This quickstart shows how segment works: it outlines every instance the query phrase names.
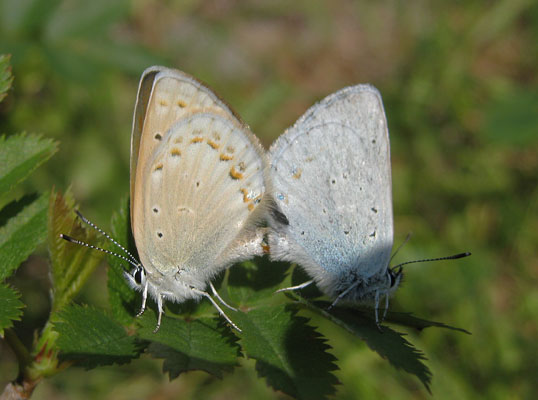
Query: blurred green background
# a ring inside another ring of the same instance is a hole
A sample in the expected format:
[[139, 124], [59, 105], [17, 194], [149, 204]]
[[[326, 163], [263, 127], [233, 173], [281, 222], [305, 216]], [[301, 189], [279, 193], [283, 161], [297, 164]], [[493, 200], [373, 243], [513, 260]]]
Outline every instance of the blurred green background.
[[[64, 191], [70, 184], [85, 214], [104, 228], [128, 191], [129, 135], [138, 79], [143, 69], [155, 63], [177, 68], [201, 78], [231, 104], [267, 146], [317, 100], [345, 86], [365, 82], [375, 85], [383, 95], [391, 136], [396, 245], [411, 231], [415, 236], [397, 255], [394, 262], [472, 251], [473, 257], [452, 262], [408, 266], [404, 282], [392, 302], [392, 307], [470, 330], [473, 336], [432, 328], [420, 334], [409, 332], [409, 340], [425, 352], [434, 375], [432, 389], [436, 398], [537, 399], [538, 393], [538, 2], [525, 0], [431, 2], [421, 1], [309, 1], [260, 0], [256, 1], [44, 0], [0, 0], [0, 53], [12, 53], [14, 88], [0, 108], [0, 133], [37, 132], [60, 141], [60, 152], [33, 176], [20, 193], [49, 190], [53, 185]], [[160, 362], [144, 358], [124, 367], [109, 367], [88, 371], [72, 368], [40, 384], [33, 399], [135, 399], [210, 398], [265, 399], [284, 398], [256, 378], [251, 361], [221, 381], [199, 372], [185, 374], [171, 383], [162, 373]], [[340, 361], [338, 399], [379, 397], [401, 399], [430, 397], [415, 378], [395, 370], [353, 337], [316, 319]], [[20, 288], [27, 306], [22, 324], [28, 340], [48, 315], [48, 285], [46, 249], [25, 262], [12, 284]], [[105, 268], [99, 268], [80, 301], [106, 306]], [[16, 376], [16, 363], [12, 352], [0, 341], [0, 387]]]

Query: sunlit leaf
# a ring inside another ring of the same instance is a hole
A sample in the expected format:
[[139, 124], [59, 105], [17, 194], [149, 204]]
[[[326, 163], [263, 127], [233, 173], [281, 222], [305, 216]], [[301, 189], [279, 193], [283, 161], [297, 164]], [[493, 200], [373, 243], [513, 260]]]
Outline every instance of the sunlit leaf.
[[[0, 227], [0, 281], [10, 276], [18, 267], [36, 248], [41, 243], [46, 239], [47, 231], [47, 211], [49, 198], [48, 194], [43, 194], [38, 198], [15, 215], [10, 217], [4, 225]], [[12, 207], [15, 209], [21, 207]]]
[[154, 333], [156, 322], [155, 312], [148, 310], [140, 319], [141, 327], [138, 332], [141, 338], [150, 341], [149, 352], [155, 357], [164, 359], [163, 370], [169, 373], [171, 379], [175, 378], [183, 372], [191, 370], [202, 370], [222, 379], [224, 373], [229, 372], [238, 364], [237, 359], [239, 355], [239, 347], [236, 343], [237, 339], [228, 327], [215, 318], [199, 318], [189, 321], [182, 320], [177, 318], [165, 318], [158, 332]]
[[326, 344], [326, 340], [309, 324], [307, 319], [296, 315], [292, 310], [285, 305], [275, 305], [273, 306], [259, 306], [244, 313], [240, 312], [233, 313], [233, 318], [243, 331], [240, 336], [240, 343], [247, 357], [255, 359], [257, 373], [266, 379], [268, 384], [276, 390], [280, 390], [298, 399], [324, 399], [335, 392], [335, 385], [339, 382], [331, 372], [336, 370], [335, 357], [329, 353], [330, 347]]
[[46, 139], [36, 135], [19, 134], [8, 137], [0, 136], [0, 197], [4, 196], [16, 185], [22, 181], [40, 165], [49, 159], [57, 150], [57, 143], [50, 139]]
[[80, 365], [89, 369], [101, 365], [107, 365], [115, 363], [120, 364], [128, 362], [139, 355], [140, 349], [134, 336], [128, 336], [124, 328], [103, 312], [90, 307], [73, 304], [63, 309], [58, 315], [58, 319], [54, 325], [54, 329], [59, 335], [57, 342], [62, 358], [76, 361]]

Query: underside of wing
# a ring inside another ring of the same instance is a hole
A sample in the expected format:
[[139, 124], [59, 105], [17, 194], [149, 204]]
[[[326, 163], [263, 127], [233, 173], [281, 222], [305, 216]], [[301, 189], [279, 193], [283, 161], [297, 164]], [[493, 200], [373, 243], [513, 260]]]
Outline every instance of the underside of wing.
[[[240, 119], [234, 113], [230, 107], [211, 90], [193, 77], [181, 71], [159, 66], [154, 66], [145, 70], [142, 75], [139, 86], [133, 121], [131, 140], [130, 183], [131, 207], [134, 196], [134, 189], [136, 181], [136, 172], [138, 163], [147, 159], [147, 154], [154, 154], [156, 143], [153, 138], [141, 133], [144, 131], [162, 135], [177, 121], [184, 116], [202, 109], [210, 109], [219, 111], [240, 123]], [[141, 149], [144, 154], [139, 154]]]
[[153, 141], [153, 151], [143, 163], [139, 161], [137, 171], [137, 184], [134, 192], [133, 225], [135, 238], [141, 261], [150, 272], [157, 271], [165, 275], [180, 274], [193, 275], [202, 282], [206, 282], [212, 275], [232, 261], [225, 256], [238, 239], [255, 228], [256, 223], [262, 218], [263, 196], [266, 189], [266, 159], [261, 146], [249, 130], [223, 113], [204, 111], [195, 111], [181, 118], [166, 131], [151, 130], [151, 125], [145, 125], [143, 135]]
[[297, 262], [307, 269], [319, 282], [324, 276], [333, 281], [345, 272], [359, 270], [365, 278], [388, 266], [393, 237], [390, 153], [387, 125], [380, 95], [375, 88], [367, 85], [360, 85], [343, 89], [328, 97], [310, 109], [274, 143], [270, 150], [270, 170], [273, 181], [273, 196], [278, 210], [287, 217], [289, 224], [283, 224], [272, 218], [271, 225], [273, 232], [270, 237], [271, 252], [275, 258]]

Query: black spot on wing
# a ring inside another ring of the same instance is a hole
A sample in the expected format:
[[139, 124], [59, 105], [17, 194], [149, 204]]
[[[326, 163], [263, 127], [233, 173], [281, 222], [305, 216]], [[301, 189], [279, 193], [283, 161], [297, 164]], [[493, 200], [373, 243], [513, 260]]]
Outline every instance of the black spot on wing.
[[277, 205], [273, 203], [270, 208], [270, 212], [273, 219], [277, 222], [283, 225], [289, 225], [289, 221], [285, 214], [284, 214], [279, 210]]

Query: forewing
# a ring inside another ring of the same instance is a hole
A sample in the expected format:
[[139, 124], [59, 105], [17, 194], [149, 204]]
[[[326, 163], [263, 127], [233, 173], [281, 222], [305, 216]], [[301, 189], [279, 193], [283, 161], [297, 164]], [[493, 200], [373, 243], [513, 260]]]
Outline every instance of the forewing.
[[[377, 90], [369, 85], [359, 85], [340, 90], [312, 107], [274, 143], [270, 150], [271, 174], [274, 186], [273, 195], [278, 208], [288, 219], [289, 225], [280, 223], [273, 218], [271, 225], [284, 241], [273, 240], [271, 251], [284, 259], [297, 262], [308, 268], [319, 270], [311, 271], [316, 277], [328, 272], [335, 275], [357, 269], [365, 278], [388, 266], [393, 238], [390, 149], [387, 125], [381, 98]], [[279, 243], [287, 243], [285, 248], [279, 249]], [[310, 259], [304, 263], [305, 255]]]
[[[157, 143], [154, 139], [154, 135], [158, 134], [163, 135], [174, 123], [187, 114], [206, 108], [221, 111], [232, 119], [240, 120], [226, 103], [222, 100], [206, 86], [191, 76], [181, 71], [159, 66], [153, 66], [143, 72], [139, 85], [133, 120], [131, 139], [130, 182], [131, 209], [133, 209], [134, 192], [137, 179], [136, 171], [139, 162], [144, 163], [154, 154]], [[131, 223], [133, 223], [132, 214], [131, 212]]]

